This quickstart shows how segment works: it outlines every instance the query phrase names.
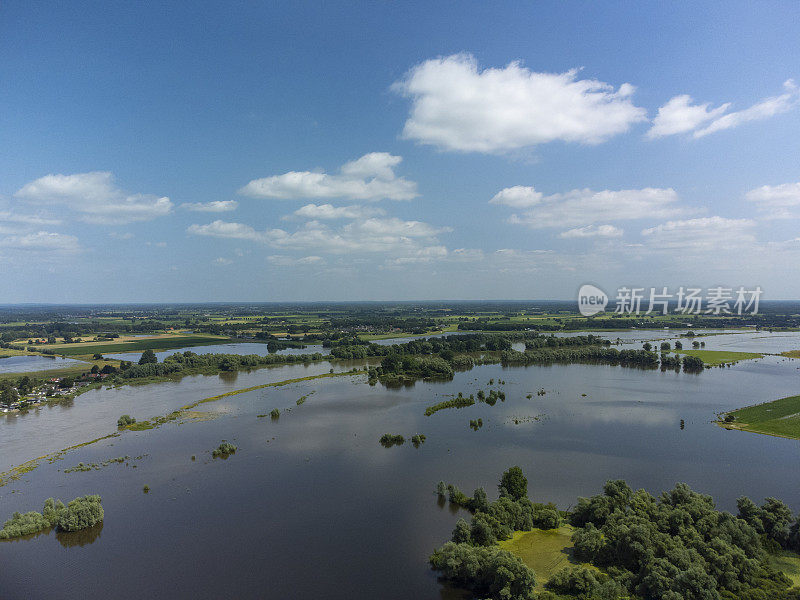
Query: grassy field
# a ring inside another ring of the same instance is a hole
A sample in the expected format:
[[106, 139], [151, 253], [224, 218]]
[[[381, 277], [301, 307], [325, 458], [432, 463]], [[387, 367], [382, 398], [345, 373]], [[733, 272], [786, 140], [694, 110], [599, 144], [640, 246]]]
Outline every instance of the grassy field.
[[791, 350], [793, 351], [789, 351], [781, 353], [781, 355], [786, 357], [793, 358], [800, 358], [800, 350]]
[[747, 360], [763, 358], [763, 354], [748, 352], [722, 351], [693, 349], [684, 349], [676, 352], [677, 354], [697, 357], [702, 359], [705, 364], [711, 366], [718, 366], [722, 364], [734, 363], [743, 360]]
[[97, 342], [85, 342], [74, 344], [60, 344], [42, 347], [60, 355], [69, 356], [114, 353], [141, 352], [148, 348], [155, 351], [185, 347], [225, 343], [231, 340], [227, 337], [205, 334], [163, 334], [165, 335], [142, 337], [132, 337], [128, 339]]
[[776, 436], [796, 439], [800, 439], [800, 396], [792, 396], [770, 402], [740, 409], [727, 413], [736, 418], [732, 423], [718, 422], [722, 426], [729, 429], [735, 429]]
[[768, 559], [769, 565], [774, 569], [782, 572], [793, 582], [794, 586], [800, 586], [800, 557], [789, 551], [784, 551], [777, 555], [770, 555]]
[[520, 557], [526, 565], [533, 569], [536, 575], [538, 585], [544, 584], [556, 572], [572, 564], [579, 564], [572, 556], [572, 547], [571, 536], [574, 531], [573, 527], [568, 524], [554, 530], [541, 530], [537, 529], [527, 532], [514, 532], [512, 539], [499, 542], [500, 547]]

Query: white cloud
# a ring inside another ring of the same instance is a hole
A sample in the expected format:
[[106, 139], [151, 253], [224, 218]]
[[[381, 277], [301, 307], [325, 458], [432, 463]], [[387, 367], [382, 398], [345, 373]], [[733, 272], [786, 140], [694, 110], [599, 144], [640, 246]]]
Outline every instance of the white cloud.
[[[788, 80], [783, 84], [785, 92], [781, 95], [765, 98], [748, 108], [740, 111], [727, 113], [732, 103], [727, 103], [710, 110], [710, 103], [691, 105], [692, 99], [689, 95], [675, 96], [659, 109], [652, 128], [647, 132], [647, 137], [654, 138], [693, 131], [693, 138], [699, 138], [715, 132], [736, 127], [750, 121], [763, 120], [788, 111], [797, 106], [800, 99], [800, 91], [792, 80]], [[706, 123], [705, 127], [699, 128]]]
[[275, 248], [300, 251], [318, 251], [334, 254], [373, 253], [388, 252], [406, 256], [413, 255], [423, 246], [436, 241], [437, 234], [449, 231], [449, 228], [437, 228], [421, 221], [406, 221], [396, 218], [371, 218], [361, 221], [354, 221], [335, 230], [318, 221], [309, 221], [300, 229], [291, 233], [283, 229], [272, 229], [259, 232], [247, 224], [216, 221], [206, 225], [191, 225], [187, 230], [189, 234], [222, 238], [247, 240], [262, 243]]
[[[579, 227], [603, 222], [649, 218], [667, 218], [679, 215], [686, 211], [677, 206], [678, 194], [671, 188], [642, 188], [644, 189], [595, 191], [588, 189], [578, 189], [568, 192], [539, 197], [537, 201], [527, 204], [531, 208], [519, 214], [512, 214], [509, 219], [510, 223], [525, 225], [532, 228], [569, 227]], [[516, 188], [507, 188], [497, 194], [490, 202], [498, 203], [495, 199]], [[523, 201], [519, 206], [526, 206]]]
[[34, 203], [63, 205], [81, 214], [84, 221], [96, 224], [118, 224], [149, 220], [169, 214], [172, 208], [172, 204], [169, 198], [140, 194], [128, 194], [115, 186], [113, 174], [107, 172], [92, 172], [69, 175], [55, 174], [47, 175], [25, 185], [16, 193], [16, 197]]
[[338, 175], [307, 171], [287, 173], [253, 180], [239, 190], [242, 195], [259, 198], [293, 199], [346, 198], [362, 201], [374, 201], [383, 199], [400, 200], [409, 200], [418, 196], [416, 183], [395, 175], [394, 169], [403, 158], [383, 152], [375, 152], [363, 156], [342, 166]]
[[514, 208], [527, 208], [535, 205], [541, 202], [543, 194], [537, 191], [531, 186], [515, 186], [501, 190], [489, 202], [492, 204], [504, 205]]
[[222, 257], [218, 257], [218, 258], [211, 262], [216, 266], [227, 266], [232, 264], [234, 262], [230, 259], [229, 259]]
[[750, 219], [732, 219], [716, 216], [685, 220], [671, 221], [651, 228], [645, 229], [641, 232], [646, 239], [648, 245], [654, 248], [666, 250], [673, 250], [685, 253], [696, 251], [742, 250], [755, 243], [755, 239], [751, 231], [756, 223]]
[[755, 203], [759, 209], [763, 211], [768, 218], [793, 218], [800, 217], [800, 182], [774, 186], [766, 185], [749, 191], [745, 197], [748, 201]]
[[558, 237], [566, 239], [577, 238], [590, 238], [597, 237], [606, 238], [621, 237], [623, 234], [623, 230], [611, 225], [590, 225], [585, 227], [571, 229], [561, 233]]
[[726, 103], [714, 109], [710, 109], [710, 103], [698, 105], [692, 105], [692, 98], [688, 95], [680, 95], [674, 97], [658, 109], [658, 113], [653, 122], [653, 126], [647, 133], [647, 137], [651, 139], [691, 131], [703, 124], [720, 116], [730, 107], [730, 103]]
[[762, 120], [788, 111], [796, 106], [800, 97], [797, 87], [791, 79], [784, 83], [785, 93], [781, 95], [763, 99], [749, 108], [740, 111], [727, 114], [717, 119], [706, 127], [697, 131], [693, 134], [695, 138], [702, 137], [711, 133], [735, 127], [750, 121]]
[[298, 266], [319, 265], [325, 262], [324, 258], [314, 255], [307, 256], [299, 258], [285, 255], [272, 255], [267, 257], [267, 261], [276, 266]]
[[0, 211], [0, 224], [9, 223], [38, 226], [47, 225], [57, 225], [61, 222], [57, 219], [51, 218], [40, 215], [28, 214], [22, 214], [11, 211]]
[[376, 207], [366, 207], [358, 205], [354, 205], [339, 207], [335, 207], [330, 204], [325, 204], [319, 205], [310, 203], [291, 213], [297, 217], [309, 219], [329, 220], [344, 219], [356, 219], [371, 216], [383, 215], [386, 212]]
[[457, 54], [451, 56], [428, 60], [411, 69], [405, 78], [392, 86], [393, 90], [413, 100], [410, 115], [404, 126], [403, 137], [432, 145], [444, 150], [500, 153], [557, 140], [590, 144], [600, 143], [615, 135], [626, 132], [633, 124], [646, 120], [646, 111], [631, 102], [634, 87], [626, 83], [617, 90], [607, 83], [589, 79], [577, 79], [578, 70], [556, 73], [533, 72], [514, 61], [503, 68], [488, 68], [480, 71], [475, 58], [470, 54]]
[[123, 232], [125, 233], [113, 231], [108, 234], [111, 238], [115, 239], [124, 240], [128, 240], [134, 238], [134, 234], [130, 232]]
[[79, 249], [77, 237], [71, 235], [42, 231], [22, 235], [10, 236], [0, 239], [0, 246], [8, 248], [30, 251], [52, 251], [68, 253], [77, 252]]
[[179, 207], [189, 210], [199, 212], [226, 212], [235, 210], [238, 206], [238, 202], [234, 200], [226, 200], [222, 201], [218, 201], [191, 203], [182, 203]]

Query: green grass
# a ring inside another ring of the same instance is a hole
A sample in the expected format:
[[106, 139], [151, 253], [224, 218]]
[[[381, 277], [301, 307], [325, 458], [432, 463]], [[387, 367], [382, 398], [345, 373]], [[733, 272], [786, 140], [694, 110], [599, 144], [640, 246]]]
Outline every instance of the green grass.
[[697, 357], [702, 359], [705, 365], [714, 366], [718, 366], [722, 364], [734, 363], [743, 360], [748, 360], [752, 359], [763, 358], [763, 354], [748, 352], [722, 351], [695, 349], [683, 349], [675, 352], [681, 355], [687, 355]]
[[768, 564], [774, 569], [782, 572], [792, 581], [794, 586], [800, 586], [800, 556], [790, 551], [784, 551], [776, 555], [770, 555], [768, 559]]
[[575, 529], [569, 525], [565, 525], [557, 529], [551, 530], [534, 529], [528, 532], [515, 532], [510, 540], [499, 541], [499, 546], [517, 556], [529, 567], [533, 569], [536, 575], [537, 585], [541, 585], [551, 578], [555, 573], [572, 564], [581, 564], [573, 558], [571, 536]]
[[120, 342], [89, 342], [77, 344], [53, 345], [42, 347], [52, 350], [58, 354], [67, 356], [80, 355], [92, 355], [96, 353], [104, 354], [113, 353], [141, 352], [148, 348], [155, 351], [202, 345], [218, 344], [227, 342], [231, 339], [223, 336], [203, 335], [170, 335], [156, 338], [142, 338]]
[[729, 429], [736, 429], [775, 436], [800, 439], [800, 396], [792, 396], [770, 402], [743, 408], [727, 413], [735, 418], [734, 422], [727, 423], [720, 420], [719, 425]]

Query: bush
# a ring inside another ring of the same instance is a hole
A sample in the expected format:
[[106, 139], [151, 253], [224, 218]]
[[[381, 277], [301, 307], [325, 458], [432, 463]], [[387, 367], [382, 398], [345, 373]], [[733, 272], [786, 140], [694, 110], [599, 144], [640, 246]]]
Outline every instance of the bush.
[[117, 426], [121, 428], [126, 427], [135, 423], [136, 423], [136, 419], [126, 414], [120, 417], [117, 422]]
[[394, 434], [384, 433], [379, 440], [380, 444], [387, 448], [389, 448], [395, 445], [401, 445], [405, 442], [405, 438], [399, 434]]
[[92, 526], [102, 521], [104, 517], [104, 511], [101, 504], [101, 497], [98, 495], [89, 495], [77, 498], [69, 502], [64, 511], [60, 514], [57, 524], [58, 528], [64, 531], [75, 531]]
[[430, 561], [433, 568], [441, 572], [443, 577], [469, 589], [479, 597], [508, 600], [529, 600], [534, 598], [535, 575], [519, 558], [496, 546], [484, 547], [460, 543], [449, 542], [431, 554]]
[[236, 453], [237, 447], [228, 442], [224, 441], [216, 448], [212, 452], [212, 456], [216, 458], [217, 457], [227, 458], [230, 455]]

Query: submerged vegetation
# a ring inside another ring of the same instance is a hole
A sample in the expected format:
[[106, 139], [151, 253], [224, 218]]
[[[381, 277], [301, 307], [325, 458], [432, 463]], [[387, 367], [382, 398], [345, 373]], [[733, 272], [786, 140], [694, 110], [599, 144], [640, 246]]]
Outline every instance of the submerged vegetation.
[[217, 448], [212, 451], [212, 457], [216, 458], [218, 457], [222, 458], [226, 458], [230, 455], [236, 452], [237, 448], [236, 446], [224, 440]]
[[15, 512], [10, 519], [5, 522], [0, 534], [0, 540], [15, 538], [40, 532], [55, 526], [58, 530], [70, 532], [90, 527], [102, 521], [104, 516], [100, 495], [88, 495], [71, 500], [66, 507], [60, 500], [56, 501], [52, 497], [46, 500], [41, 513], [33, 511], [23, 513]]
[[[436, 493], [473, 512], [471, 523], [459, 519], [450, 541], [430, 555], [431, 565], [445, 577], [483, 597], [508, 600], [553, 599], [560, 598], [654, 600], [800, 600], [800, 588], [792, 588], [792, 580], [771, 565], [794, 564], [800, 547], [800, 521], [783, 502], [769, 497], [761, 507], [744, 497], [737, 500], [738, 515], [718, 511], [711, 497], [694, 492], [684, 483], [656, 498], [642, 490], [635, 492], [622, 480], [606, 482], [603, 494], [581, 499], [570, 513], [561, 513], [552, 505], [533, 504], [527, 497], [527, 480], [517, 466], [504, 473], [499, 486], [500, 499], [490, 504], [482, 487], [469, 498], [454, 486], [439, 482]], [[556, 530], [566, 516], [572, 527], [558, 530], [571, 532], [571, 547], [556, 539], [550, 560], [519, 541], [523, 537], [512, 533], [539, 530]], [[544, 565], [563, 564], [566, 555], [572, 564], [547, 575], [546, 589], [539, 591], [530, 558]], [[513, 543], [497, 543], [511, 539]]]
[[394, 434], [384, 433], [379, 440], [380, 444], [385, 447], [388, 448], [392, 447], [396, 445], [401, 445], [405, 443], [405, 437], [399, 434]]
[[120, 429], [136, 423], [136, 419], [126, 414], [120, 417], [117, 422], [117, 425]]
[[475, 404], [475, 400], [472, 396], [468, 397], [464, 397], [462, 393], [459, 393], [457, 397], [450, 400], [444, 401], [431, 406], [427, 407], [425, 411], [425, 416], [430, 416], [441, 410], [452, 408], [461, 408], [471, 406]]

